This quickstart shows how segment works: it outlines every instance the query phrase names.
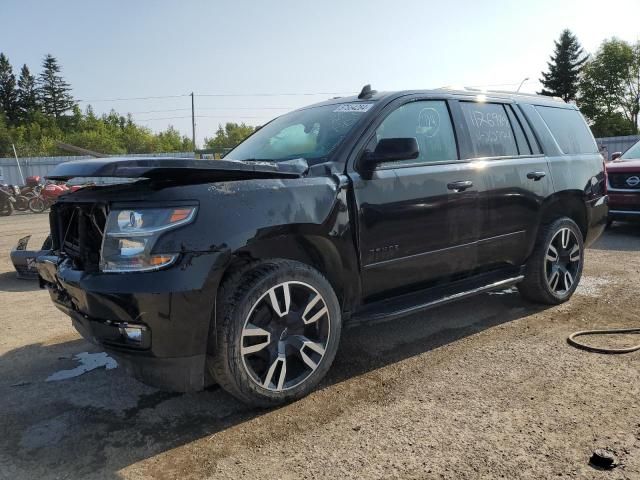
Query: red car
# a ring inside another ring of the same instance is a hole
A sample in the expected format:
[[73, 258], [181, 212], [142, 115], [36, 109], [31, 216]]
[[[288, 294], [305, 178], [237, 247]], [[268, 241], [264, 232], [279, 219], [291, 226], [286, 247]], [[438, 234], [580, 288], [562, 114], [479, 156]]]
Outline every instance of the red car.
[[616, 220], [640, 220], [640, 140], [620, 156], [613, 154], [614, 160], [606, 164], [606, 171], [608, 179], [607, 186], [609, 198], [609, 222]]

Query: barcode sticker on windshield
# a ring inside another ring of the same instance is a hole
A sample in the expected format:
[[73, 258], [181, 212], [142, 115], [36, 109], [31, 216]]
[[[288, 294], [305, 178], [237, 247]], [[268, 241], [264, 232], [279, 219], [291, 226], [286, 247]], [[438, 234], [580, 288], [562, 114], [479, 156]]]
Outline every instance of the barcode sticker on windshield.
[[348, 103], [344, 104], [340, 104], [333, 112], [349, 112], [360, 113], [367, 112], [373, 105], [373, 103]]

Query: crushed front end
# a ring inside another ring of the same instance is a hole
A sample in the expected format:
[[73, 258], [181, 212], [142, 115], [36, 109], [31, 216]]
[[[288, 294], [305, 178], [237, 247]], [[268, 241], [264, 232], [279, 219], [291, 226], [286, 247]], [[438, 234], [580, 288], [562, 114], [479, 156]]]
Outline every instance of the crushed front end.
[[127, 202], [121, 190], [95, 188], [95, 192], [80, 192], [67, 196], [52, 207], [50, 215], [51, 248], [36, 259], [41, 287], [47, 288], [56, 307], [71, 317], [74, 326], [83, 337], [107, 351], [134, 376], [145, 383], [168, 390], [179, 391], [200, 390], [212, 382], [205, 369], [207, 342], [217, 286], [216, 263], [220, 258], [220, 252], [203, 251], [182, 240], [196, 221], [197, 205], [180, 202]]

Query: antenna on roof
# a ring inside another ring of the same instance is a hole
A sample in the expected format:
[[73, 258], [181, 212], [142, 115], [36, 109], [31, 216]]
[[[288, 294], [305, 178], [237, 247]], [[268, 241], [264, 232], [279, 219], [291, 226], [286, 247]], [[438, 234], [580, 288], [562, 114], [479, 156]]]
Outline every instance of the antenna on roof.
[[359, 95], [358, 94], [358, 99], [370, 99], [373, 95], [377, 93], [377, 91], [371, 89], [371, 85], [367, 83], [362, 89]]

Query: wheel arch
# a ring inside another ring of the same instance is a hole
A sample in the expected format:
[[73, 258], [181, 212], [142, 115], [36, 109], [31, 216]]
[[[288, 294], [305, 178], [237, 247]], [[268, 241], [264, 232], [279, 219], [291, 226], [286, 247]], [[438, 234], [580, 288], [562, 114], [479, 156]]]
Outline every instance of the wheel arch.
[[587, 238], [589, 227], [588, 215], [583, 192], [578, 190], [565, 190], [567, 191], [556, 192], [545, 200], [540, 210], [538, 226], [538, 232], [542, 225], [545, 225], [560, 217], [565, 216], [571, 218], [579, 227], [584, 239]]
[[293, 260], [311, 266], [323, 274], [332, 287], [343, 310], [351, 304], [354, 296], [354, 275], [358, 272], [351, 272], [345, 266], [337, 246], [329, 239], [321, 236], [289, 234], [277, 236], [250, 243], [244, 247], [237, 250], [232, 254], [221, 279], [221, 284], [239, 270], [247, 270], [263, 261], [274, 259]]

